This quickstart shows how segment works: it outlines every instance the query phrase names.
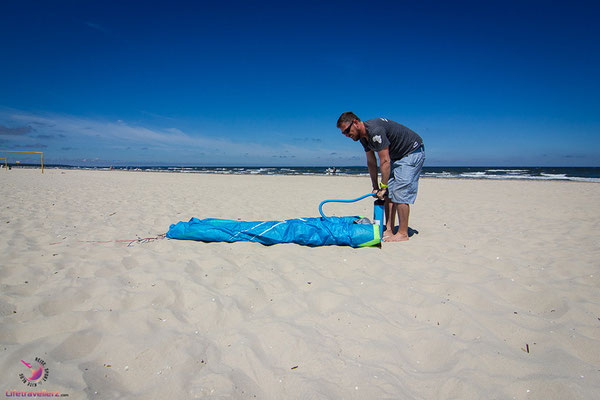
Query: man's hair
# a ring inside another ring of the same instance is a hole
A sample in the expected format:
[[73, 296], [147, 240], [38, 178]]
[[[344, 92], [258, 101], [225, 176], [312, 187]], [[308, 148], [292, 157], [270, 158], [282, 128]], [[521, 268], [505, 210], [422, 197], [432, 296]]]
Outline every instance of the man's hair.
[[342, 113], [337, 122], [337, 127], [340, 128], [343, 123], [348, 124], [355, 120], [360, 121], [360, 120], [353, 112], [349, 111], [347, 112]]

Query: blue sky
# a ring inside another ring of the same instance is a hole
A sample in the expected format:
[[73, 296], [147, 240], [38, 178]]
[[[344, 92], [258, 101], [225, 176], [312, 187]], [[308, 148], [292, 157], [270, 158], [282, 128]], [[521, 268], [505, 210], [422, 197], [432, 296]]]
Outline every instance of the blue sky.
[[386, 117], [410, 127], [425, 139], [428, 166], [481, 165], [600, 166], [600, 6], [597, 2], [463, 1], [277, 2], [196, 2], [26, 1], [4, 2], [0, 16], [0, 149], [43, 151], [45, 162], [78, 165], [364, 165], [363, 147], [340, 134], [335, 125], [340, 113], [351, 110], [363, 119]]

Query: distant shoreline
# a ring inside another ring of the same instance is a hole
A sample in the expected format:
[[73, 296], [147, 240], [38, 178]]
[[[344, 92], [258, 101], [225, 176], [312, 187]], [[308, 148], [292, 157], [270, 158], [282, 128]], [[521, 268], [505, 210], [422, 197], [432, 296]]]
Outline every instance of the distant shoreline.
[[[566, 181], [589, 182], [600, 183], [600, 167], [452, 167], [431, 167], [425, 166], [421, 176], [425, 178], [458, 179], [505, 180]], [[125, 171], [219, 174], [230, 175], [281, 175], [338, 176], [369, 176], [366, 166], [335, 167], [335, 171], [330, 167], [264, 167], [254, 166], [250, 167], [232, 166], [110, 166], [95, 167], [48, 164], [43, 169], [88, 170], [109, 171], [107, 170]], [[13, 164], [11, 168], [40, 168], [40, 164]]]

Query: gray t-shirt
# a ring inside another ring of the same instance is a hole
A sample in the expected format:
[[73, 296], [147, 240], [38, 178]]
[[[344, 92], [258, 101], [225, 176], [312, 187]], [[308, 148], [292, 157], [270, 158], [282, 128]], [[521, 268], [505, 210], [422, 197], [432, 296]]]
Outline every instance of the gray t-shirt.
[[366, 152], [373, 150], [377, 152], [389, 147], [389, 154], [392, 162], [400, 159], [423, 145], [423, 139], [416, 133], [410, 129], [396, 122], [383, 118], [370, 119], [372, 120], [363, 121], [368, 135], [368, 140], [362, 137], [360, 141]]

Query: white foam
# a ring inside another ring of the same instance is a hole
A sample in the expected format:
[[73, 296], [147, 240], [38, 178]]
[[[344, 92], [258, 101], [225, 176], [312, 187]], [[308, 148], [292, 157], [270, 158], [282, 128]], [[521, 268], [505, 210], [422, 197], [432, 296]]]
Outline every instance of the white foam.
[[486, 176], [486, 172], [470, 172], [468, 173], [462, 173], [458, 176], [469, 178], [481, 178]]
[[554, 180], [584, 182], [593, 182], [600, 183], [600, 178], [569, 177], [564, 174], [546, 174], [544, 173], [539, 176], [525, 175], [489, 175], [484, 172], [476, 172], [456, 174], [452, 174], [447, 172], [437, 173], [433, 172], [433, 173], [428, 172], [423, 174], [424, 177], [432, 178], [461, 179], [481, 179], [504, 180], [538, 180], [547, 181]]
[[515, 173], [524, 173], [528, 172], [528, 170], [518, 169], [489, 169], [485, 171], [488, 172], [498, 172]]

